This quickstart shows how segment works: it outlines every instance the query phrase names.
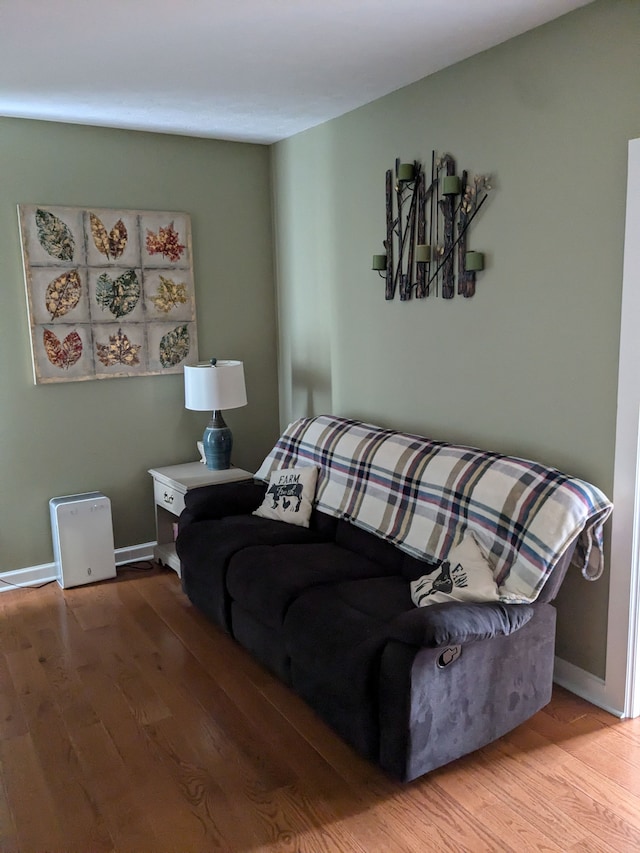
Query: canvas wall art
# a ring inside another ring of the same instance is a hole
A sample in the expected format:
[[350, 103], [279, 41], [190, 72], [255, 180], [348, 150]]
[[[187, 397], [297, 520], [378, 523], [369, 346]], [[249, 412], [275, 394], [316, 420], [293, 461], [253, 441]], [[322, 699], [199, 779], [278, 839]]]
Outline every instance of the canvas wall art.
[[19, 218], [31, 338], [35, 383], [43, 383], [180, 373], [185, 365], [198, 363], [190, 217], [186, 213], [103, 209], [39, 205], [18, 205]]

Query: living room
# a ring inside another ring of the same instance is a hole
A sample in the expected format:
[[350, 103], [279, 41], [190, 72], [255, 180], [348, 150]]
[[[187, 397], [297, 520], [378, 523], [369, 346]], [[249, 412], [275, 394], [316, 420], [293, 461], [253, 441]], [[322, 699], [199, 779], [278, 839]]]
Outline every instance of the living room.
[[[99, 489], [111, 498], [116, 549], [133, 551], [155, 539], [150, 468], [198, 458], [195, 443], [204, 426], [202, 414], [186, 411], [180, 375], [34, 385], [16, 205], [20, 203], [183, 211], [191, 215], [200, 356], [243, 359], [249, 405], [227, 413], [234, 435], [234, 464], [254, 472], [282, 430], [294, 417], [329, 412], [438, 438], [536, 459], [591, 482], [613, 498], [628, 141], [640, 136], [638, 39], [640, 7], [629, 0], [598, 1], [330, 121], [272, 145], [265, 145], [8, 117], [0, 118], [0, 160], [3, 190], [0, 217], [3, 299], [0, 328], [5, 367], [0, 383], [1, 437], [1, 570], [9, 576], [52, 563], [49, 498]], [[428, 163], [432, 150], [452, 153], [471, 172], [492, 175], [493, 191], [473, 227], [473, 244], [485, 252], [486, 264], [473, 299], [384, 301], [384, 283], [369, 267], [384, 238], [384, 174], [397, 157]], [[612, 565], [595, 584], [569, 573], [558, 596], [557, 657], [600, 680], [606, 676], [609, 593]]]

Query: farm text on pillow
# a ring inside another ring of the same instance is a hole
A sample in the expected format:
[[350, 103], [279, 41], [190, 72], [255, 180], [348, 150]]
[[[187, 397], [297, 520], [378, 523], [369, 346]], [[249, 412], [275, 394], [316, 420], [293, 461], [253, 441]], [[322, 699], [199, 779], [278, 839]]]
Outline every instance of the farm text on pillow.
[[433, 603], [443, 603], [452, 601], [463, 602], [493, 602], [501, 600], [493, 575], [492, 568], [471, 531], [466, 530], [462, 540], [451, 550], [445, 559], [429, 573], [410, 583], [412, 601], [418, 606], [426, 606]]
[[271, 473], [268, 487], [262, 505], [252, 514], [265, 518], [282, 521], [299, 526], [308, 527], [314, 499], [318, 472], [316, 467], [306, 466], [295, 468], [275, 470]]

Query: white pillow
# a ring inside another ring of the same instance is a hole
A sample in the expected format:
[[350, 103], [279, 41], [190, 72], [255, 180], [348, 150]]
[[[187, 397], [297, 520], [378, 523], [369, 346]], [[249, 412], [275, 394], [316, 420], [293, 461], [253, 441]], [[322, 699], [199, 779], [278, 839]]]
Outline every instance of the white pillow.
[[441, 603], [453, 601], [464, 602], [485, 602], [501, 600], [493, 575], [492, 568], [471, 531], [466, 530], [462, 540], [453, 548], [444, 561], [428, 575], [424, 575], [410, 584], [412, 600], [416, 606], [426, 606], [433, 603]]
[[262, 504], [253, 514], [262, 517], [282, 521], [291, 524], [308, 527], [312, 509], [312, 504], [315, 492], [318, 471], [316, 467], [306, 466], [304, 467], [276, 470], [271, 473], [268, 487]]

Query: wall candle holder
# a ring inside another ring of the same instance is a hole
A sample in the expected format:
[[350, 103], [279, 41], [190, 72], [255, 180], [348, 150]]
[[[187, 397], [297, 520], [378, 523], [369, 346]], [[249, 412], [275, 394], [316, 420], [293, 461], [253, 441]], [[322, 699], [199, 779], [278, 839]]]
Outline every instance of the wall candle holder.
[[415, 176], [415, 168], [414, 164], [407, 163], [397, 165], [397, 177], [398, 181], [406, 182], [414, 180]]
[[484, 255], [482, 252], [472, 251], [467, 251], [465, 257], [465, 267], [467, 271], [480, 271], [484, 269]]
[[491, 189], [488, 176], [469, 176], [467, 170], [457, 175], [455, 159], [449, 154], [438, 156], [432, 151], [431, 177], [428, 183], [420, 162], [402, 163], [397, 158], [394, 170], [387, 170], [385, 180], [386, 238], [383, 242], [387, 255], [374, 255], [372, 267], [385, 279], [385, 299], [392, 300], [398, 290], [402, 302], [411, 299], [414, 289], [416, 298], [425, 298], [432, 294], [450, 299], [457, 293], [467, 298], [475, 295], [476, 273], [484, 269], [484, 253], [468, 251], [468, 229], [487, 199]]
[[442, 181], [442, 191], [443, 195], [456, 195], [460, 194], [461, 188], [461, 179], [456, 175], [446, 175]]

